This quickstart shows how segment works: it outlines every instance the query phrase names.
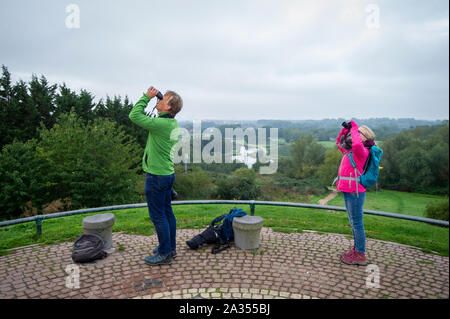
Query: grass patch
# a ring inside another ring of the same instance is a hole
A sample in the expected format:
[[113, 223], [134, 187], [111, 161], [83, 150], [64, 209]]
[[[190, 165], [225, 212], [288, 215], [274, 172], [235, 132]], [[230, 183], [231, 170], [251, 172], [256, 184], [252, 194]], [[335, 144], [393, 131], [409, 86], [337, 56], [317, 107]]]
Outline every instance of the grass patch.
[[[447, 197], [442, 196], [414, 193], [402, 192], [390, 190], [379, 190], [377, 193], [375, 190], [366, 191], [366, 200], [364, 205], [364, 209], [396, 213], [422, 217], [426, 217], [426, 209], [427, 205], [440, 202]], [[329, 202], [328, 205], [333, 206], [345, 206], [342, 193], [339, 193], [337, 197]], [[316, 197], [313, 199], [318, 202], [320, 198]]]

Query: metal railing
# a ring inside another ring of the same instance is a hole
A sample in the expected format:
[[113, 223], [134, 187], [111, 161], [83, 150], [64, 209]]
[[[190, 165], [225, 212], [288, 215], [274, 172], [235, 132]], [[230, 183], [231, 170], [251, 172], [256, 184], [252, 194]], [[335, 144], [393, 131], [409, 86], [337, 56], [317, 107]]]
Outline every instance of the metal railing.
[[[255, 214], [255, 209], [256, 205], [308, 208], [317, 209], [322, 209], [336, 211], [346, 211], [346, 207], [310, 204], [304, 203], [282, 202], [248, 200], [190, 200], [188, 201], [172, 201], [172, 205], [196, 205], [215, 204], [250, 205], [250, 212], [252, 216]], [[139, 203], [137, 204], [131, 204], [84, 209], [50, 214], [35, 216], [0, 222], [0, 227], [1, 227], [30, 222], [35, 222], [36, 224], [37, 235], [41, 237], [42, 231], [42, 224], [43, 220], [82, 214], [97, 212], [118, 210], [140, 208], [147, 207], [147, 203]], [[449, 227], [449, 222], [446, 221], [415, 216], [387, 212], [368, 210], [362, 210], [366, 214], [413, 221], [427, 223], [440, 226]]]

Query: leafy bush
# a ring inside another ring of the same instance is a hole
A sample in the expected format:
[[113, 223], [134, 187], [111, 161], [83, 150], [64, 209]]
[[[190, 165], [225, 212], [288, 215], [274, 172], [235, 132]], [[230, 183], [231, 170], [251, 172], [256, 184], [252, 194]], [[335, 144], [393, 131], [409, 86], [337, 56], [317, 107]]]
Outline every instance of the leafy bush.
[[217, 192], [216, 196], [221, 199], [234, 200], [232, 199], [244, 200], [257, 199], [261, 194], [261, 188], [257, 185], [256, 180], [256, 174], [254, 171], [247, 168], [240, 168], [233, 173], [231, 177], [226, 178], [217, 180], [216, 184], [217, 186]]
[[446, 200], [433, 204], [427, 206], [426, 209], [426, 215], [429, 219], [430, 218], [449, 221], [449, 202], [448, 197]]
[[324, 163], [320, 165], [317, 172], [317, 176], [321, 181], [324, 185], [331, 186], [334, 179], [338, 174], [339, 166], [343, 156], [341, 152], [336, 148], [328, 150], [325, 154], [325, 158]]
[[174, 188], [177, 192], [180, 199], [200, 199], [209, 198], [214, 189], [214, 185], [209, 175], [199, 167], [196, 167], [188, 171], [188, 174], [185, 174], [183, 167], [178, 166], [174, 168], [176, 174]]
[[317, 172], [319, 165], [323, 163], [325, 156], [326, 148], [317, 142], [317, 141], [310, 133], [310, 135], [302, 137], [295, 141], [291, 147], [292, 161], [292, 167], [288, 174], [290, 177], [299, 178], [301, 179], [314, 177]]
[[36, 140], [32, 140], [26, 143], [17, 141], [4, 146], [0, 154], [0, 191], [0, 219], [7, 219], [17, 218], [21, 216], [27, 207], [32, 206], [39, 210], [45, 202], [45, 198], [49, 193], [49, 187], [52, 185], [46, 179], [45, 175], [50, 169], [48, 162], [41, 158], [37, 157], [35, 152], [36, 144]]
[[97, 119], [87, 124], [74, 113], [63, 114], [51, 129], [41, 128], [40, 135], [40, 140], [36, 149], [38, 156], [48, 162], [52, 169], [46, 177], [51, 189], [51, 197], [47, 198], [48, 201], [59, 199], [69, 198], [73, 208], [94, 207], [134, 202], [139, 199], [135, 187], [142, 156], [142, 150], [133, 139], [126, 135], [121, 127], [117, 128], [115, 123], [105, 119]]
[[395, 138], [386, 140], [383, 144], [384, 153], [381, 162], [383, 169], [380, 173], [380, 184], [386, 188], [389, 187], [399, 190], [404, 190], [416, 192], [443, 194], [448, 194], [449, 156], [449, 129], [447, 120], [442, 126], [424, 127], [418, 127], [414, 129], [402, 131]]

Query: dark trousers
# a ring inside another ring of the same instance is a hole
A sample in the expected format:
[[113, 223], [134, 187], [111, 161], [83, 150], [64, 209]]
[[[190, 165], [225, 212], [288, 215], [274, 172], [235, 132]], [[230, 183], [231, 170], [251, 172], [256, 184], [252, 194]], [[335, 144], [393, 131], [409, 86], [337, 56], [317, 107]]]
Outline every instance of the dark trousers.
[[158, 251], [160, 255], [166, 256], [176, 249], [176, 219], [173, 212], [171, 204], [171, 192], [175, 179], [175, 175], [155, 175], [147, 173], [146, 177], [145, 190], [149, 213], [150, 218], [155, 227], [159, 244]]

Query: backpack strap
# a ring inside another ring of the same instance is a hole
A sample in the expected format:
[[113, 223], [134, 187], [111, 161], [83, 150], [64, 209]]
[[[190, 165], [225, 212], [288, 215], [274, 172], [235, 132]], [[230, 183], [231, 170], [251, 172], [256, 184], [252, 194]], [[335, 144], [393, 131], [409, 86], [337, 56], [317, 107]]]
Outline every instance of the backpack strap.
[[353, 154], [353, 151], [352, 151], [346, 155], [348, 156], [352, 167], [361, 175], [363, 174], [358, 170], [355, 160], [354, 162]]
[[219, 243], [213, 248], [212, 248], [211, 252], [212, 254], [216, 254], [227, 249], [231, 247], [231, 246], [229, 242], [222, 246], [219, 241]]
[[[357, 197], [359, 197], [359, 193], [358, 188], [359, 181], [358, 172], [361, 177], [362, 173], [358, 170], [355, 160], [354, 162], [353, 153], [353, 151], [352, 151], [346, 155], [349, 157], [349, 158], [351, 165], [354, 169], [355, 173], [354, 180], [355, 178], [356, 189]], [[351, 177], [349, 178], [350, 182], [352, 181]], [[342, 176], [340, 179], [344, 179]]]
[[366, 173], [369, 166], [370, 162], [372, 158], [372, 147], [369, 148], [369, 153], [363, 168], [363, 173], [362, 175]]
[[214, 219], [213, 220], [210, 225], [212, 226], [216, 226], [214, 225], [219, 222], [225, 218], [227, 214], [225, 214], [220, 216], [219, 216]]

